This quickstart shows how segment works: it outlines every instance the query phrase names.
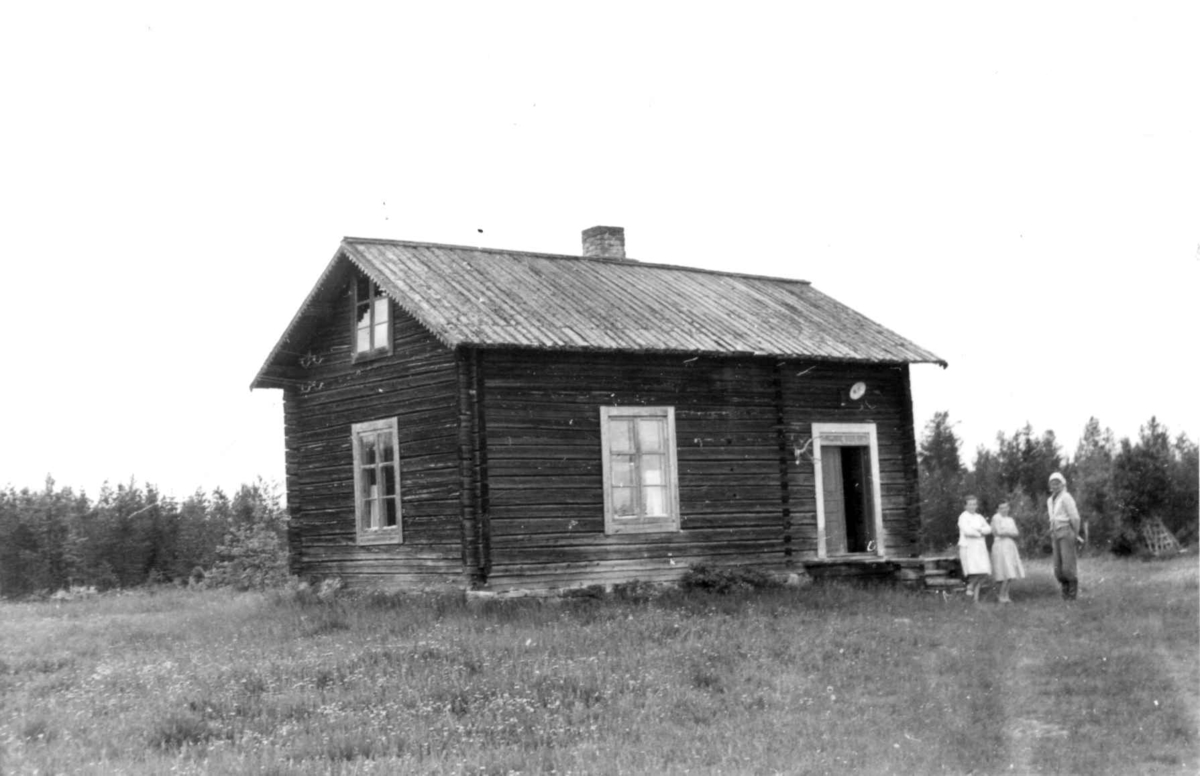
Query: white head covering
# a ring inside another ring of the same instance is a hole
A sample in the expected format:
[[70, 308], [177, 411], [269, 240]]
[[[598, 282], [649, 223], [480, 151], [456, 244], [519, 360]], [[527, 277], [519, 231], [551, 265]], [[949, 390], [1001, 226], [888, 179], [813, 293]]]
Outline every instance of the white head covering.
[[1054, 472], [1049, 476], [1049, 481], [1053, 482], [1053, 481], [1057, 480], [1061, 482], [1065, 485], [1065, 477], [1059, 472]]

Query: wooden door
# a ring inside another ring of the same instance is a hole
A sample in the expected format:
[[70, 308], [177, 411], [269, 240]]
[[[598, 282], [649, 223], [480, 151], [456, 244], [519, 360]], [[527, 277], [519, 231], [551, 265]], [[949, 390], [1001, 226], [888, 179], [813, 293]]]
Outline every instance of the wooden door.
[[821, 445], [821, 461], [826, 551], [827, 555], [842, 555], [847, 553], [846, 510], [841, 447], [832, 445]]

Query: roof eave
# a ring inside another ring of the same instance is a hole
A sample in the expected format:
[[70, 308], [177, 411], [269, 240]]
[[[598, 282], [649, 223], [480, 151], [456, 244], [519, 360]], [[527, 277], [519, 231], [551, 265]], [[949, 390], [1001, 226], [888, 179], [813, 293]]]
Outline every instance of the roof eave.
[[282, 388], [286, 386], [276, 384], [269, 378], [268, 373], [276, 364], [276, 360], [283, 349], [305, 317], [311, 314], [311, 310], [314, 302], [329, 280], [343, 255], [343, 246], [339, 246], [333, 257], [325, 268], [286, 328], [283, 334], [274, 346], [250, 385], [251, 390], [258, 388]]

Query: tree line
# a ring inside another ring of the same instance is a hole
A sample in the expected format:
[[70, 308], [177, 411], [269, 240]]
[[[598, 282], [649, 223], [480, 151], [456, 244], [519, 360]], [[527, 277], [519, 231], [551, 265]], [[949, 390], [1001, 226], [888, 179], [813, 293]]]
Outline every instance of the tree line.
[[[209, 493], [199, 490], [181, 502], [163, 495], [152, 485], [105, 485], [94, 500], [48, 478], [42, 490], [0, 490], [0, 596], [15, 597], [76, 587], [125, 588], [159, 582], [226, 584], [248, 587], [281, 583], [287, 576], [287, 516], [276, 487], [260, 480], [240, 487], [231, 498], [219, 489]], [[1183, 544], [1196, 541], [1200, 519], [1198, 446], [1183, 433], [1175, 437], [1155, 417], [1141, 427], [1137, 439], [1117, 439], [1094, 418], [1090, 418], [1073, 456], [1065, 457], [1053, 431], [1036, 434], [1028, 424], [1010, 435], [998, 432], [995, 448], [978, 447], [970, 469], [962, 463], [958, 438], [947, 412], [938, 412], [927, 424], [918, 445], [923, 550], [937, 552], [949, 549], [957, 542], [957, 522], [966, 494], [977, 495], [982, 513], [989, 516], [1006, 500], [1021, 530], [1022, 551], [1033, 554], [1048, 549], [1045, 507], [1050, 473], [1061, 470], [1086, 522], [1090, 546], [1125, 554], [1137, 550], [1143, 524], [1158, 518]]]
[[106, 483], [94, 500], [48, 478], [42, 490], [0, 490], [0, 596], [14, 597], [79, 587], [102, 590], [162, 582], [181, 582], [259, 586], [282, 581], [287, 571], [286, 514], [276, 488], [261, 480], [240, 486], [231, 498], [218, 488], [210, 494], [200, 490], [180, 502], [159, 492], [153, 485], [121, 484], [114, 488]]
[[1088, 420], [1073, 456], [1065, 456], [1052, 429], [1037, 435], [1029, 424], [1009, 435], [998, 432], [994, 448], [978, 446], [970, 469], [963, 464], [959, 451], [960, 443], [947, 412], [939, 412], [927, 423], [918, 446], [924, 551], [943, 551], [957, 542], [957, 520], [968, 494], [978, 496], [981, 513], [990, 517], [1002, 501], [1008, 501], [1021, 533], [1021, 549], [1027, 553], [1049, 552], [1046, 504], [1049, 474], [1062, 472], [1081, 512], [1090, 548], [1122, 554], [1136, 553], [1141, 545], [1144, 525], [1158, 519], [1183, 544], [1195, 542], [1200, 526], [1200, 461], [1197, 444], [1181, 433], [1175, 437], [1154, 417], [1140, 427], [1137, 439], [1117, 439], [1094, 416]]

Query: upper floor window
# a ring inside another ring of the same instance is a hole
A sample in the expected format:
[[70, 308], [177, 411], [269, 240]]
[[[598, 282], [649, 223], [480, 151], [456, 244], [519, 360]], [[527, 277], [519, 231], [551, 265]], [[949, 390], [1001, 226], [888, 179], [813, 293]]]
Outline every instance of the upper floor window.
[[674, 412], [673, 407], [601, 407], [601, 433], [606, 533], [675, 531], [679, 529], [679, 517]]
[[391, 352], [390, 299], [381, 292], [379, 285], [361, 273], [356, 280], [355, 291], [354, 355], [356, 359], [366, 356], [387, 354]]
[[396, 418], [352, 424], [352, 437], [357, 538], [359, 544], [398, 543], [403, 541], [401, 519], [400, 470], [398, 450], [398, 422]]

